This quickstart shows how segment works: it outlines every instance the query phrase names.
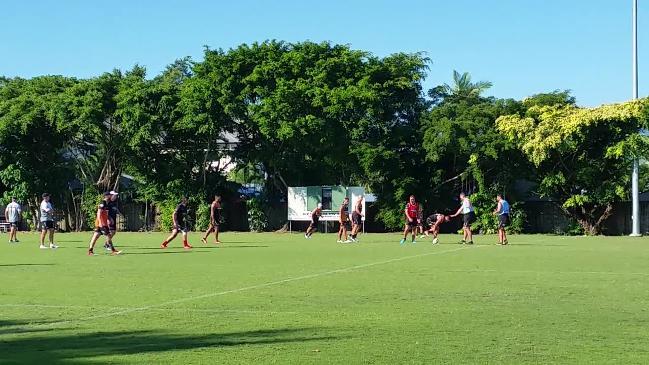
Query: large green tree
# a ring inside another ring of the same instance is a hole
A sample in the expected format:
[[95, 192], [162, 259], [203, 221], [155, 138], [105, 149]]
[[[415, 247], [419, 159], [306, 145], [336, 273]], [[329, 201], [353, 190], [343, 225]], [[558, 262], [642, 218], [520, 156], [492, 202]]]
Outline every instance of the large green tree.
[[647, 128], [647, 99], [592, 108], [580, 108], [571, 103], [572, 100], [554, 102], [546, 95], [541, 98], [532, 98], [523, 102], [525, 111], [501, 117], [497, 120], [498, 129], [523, 152], [530, 162], [534, 164], [541, 195], [556, 200], [568, 215], [577, 220], [587, 234], [599, 234], [605, 221], [613, 212], [613, 202], [627, 198], [629, 167], [633, 158], [646, 156], [649, 137], [639, 134], [640, 128]]
[[0, 182], [9, 189], [4, 192], [5, 199], [12, 195], [27, 203], [33, 219], [37, 217], [37, 209], [41, 193], [46, 192], [52, 194], [54, 203], [62, 206], [68, 187], [69, 177], [74, 175], [66, 144], [66, 135], [57, 128], [54, 108], [63, 92], [74, 85], [77, 81], [73, 79], [57, 76], [44, 76], [27, 80], [19, 78], [5, 79], [0, 82]]

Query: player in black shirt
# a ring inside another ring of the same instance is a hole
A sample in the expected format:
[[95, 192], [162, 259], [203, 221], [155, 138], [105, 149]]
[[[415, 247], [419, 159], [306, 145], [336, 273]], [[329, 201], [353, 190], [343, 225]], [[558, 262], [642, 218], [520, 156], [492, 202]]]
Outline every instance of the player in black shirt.
[[207, 230], [201, 240], [205, 244], [207, 244], [207, 238], [212, 231], [215, 235], [215, 244], [220, 244], [221, 242], [218, 238], [220, 228], [220, 224], [222, 219], [221, 196], [216, 195], [213, 201], [210, 206], [210, 223]]
[[177, 206], [172, 215], [173, 223], [173, 229], [171, 235], [161, 244], [161, 248], [165, 249], [172, 240], [175, 239], [179, 232], [182, 232], [183, 238], [183, 247], [186, 249], [191, 249], [192, 247], [187, 240], [187, 236], [189, 231], [187, 219], [188, 208], [187, 207], [188, 201], [188, 197], [183, 197], [180, 204]]
[[112, 244], [112, 239], [115, 235], [117, 230], [116, 226], [117, 218], [118, 214], [120, 214], [117, 201], [118, 195], [117, 191], [110, 191], [110, 199], [107, 204], [108, 212], [108, 219], [110, 235], [109, 241], [104, 246], [106, 250], [111, 250], [110, 244]]
[[312, 235], [315, 230], [317, 230], [320, 216], [322, 215], [322, 204], [318, 203], [316, 208], [311, 212], [311, 222], [305, 234], [305, 238], [309, 239]]

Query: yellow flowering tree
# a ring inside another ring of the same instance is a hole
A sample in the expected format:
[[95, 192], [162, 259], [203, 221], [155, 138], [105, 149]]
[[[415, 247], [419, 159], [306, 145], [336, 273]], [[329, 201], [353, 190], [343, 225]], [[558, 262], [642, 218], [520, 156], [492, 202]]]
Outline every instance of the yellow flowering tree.
[[525, 112], [499, 117], [496, 122], [497, 129], [518, 147], [534, 166], [539, 181], [538, 192], [543, 196], [558, 202], [566, 213], [580, 224], [586, 234], [594, 235], [601, 233], [603, 223], [613, 212], [613, 202], [627, 198], [631, 160], [635, 157], [648, 156], [649, 138], [638, 131], [647, 128], [648, 100], [642, 99], [625, 103], [605, 105], [594, 108], [580, 108], [571, 103], [551, 104], [525, 103]]

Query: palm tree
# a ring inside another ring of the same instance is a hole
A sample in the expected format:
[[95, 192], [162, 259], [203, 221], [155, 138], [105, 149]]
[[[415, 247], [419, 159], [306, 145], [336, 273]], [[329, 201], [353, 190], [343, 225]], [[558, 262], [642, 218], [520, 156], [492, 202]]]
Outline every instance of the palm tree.
[[443, 87], [445, 92], [450, 96], [463, 97], [479, 97], [481, 93], [488, 89], [492, 86], [492, 83], [487, 81], [481, 81], [474, 83], [471, 82], [471, 77], [469, 73], [465, 72], [461, 74], [455, 70], [453, 72], [453, 85], [444, 84]]

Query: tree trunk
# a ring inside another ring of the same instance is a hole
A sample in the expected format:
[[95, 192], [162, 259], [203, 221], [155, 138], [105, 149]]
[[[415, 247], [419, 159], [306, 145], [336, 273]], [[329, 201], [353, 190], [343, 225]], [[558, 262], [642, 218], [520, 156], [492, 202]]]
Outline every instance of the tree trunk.
[[575, 218], [584, 231], [584, 234], [590, 236], [600, 235], [602, 232], [602, 227], [604, 223], [613, 213], [613, 205], [609, 203], [602, 207], [597, 205], [590, 207], [583, 206], [579, 208], [566, 210], [567, 213], [573, 218]]

